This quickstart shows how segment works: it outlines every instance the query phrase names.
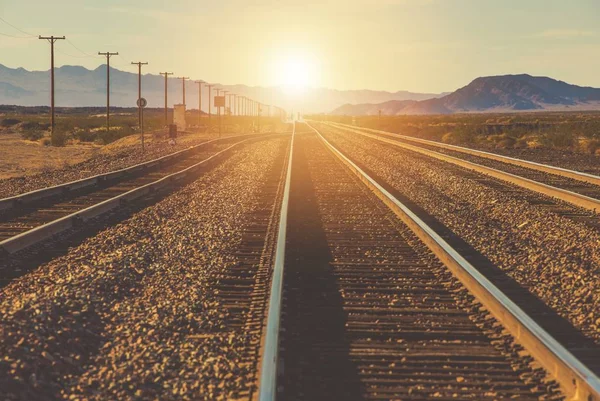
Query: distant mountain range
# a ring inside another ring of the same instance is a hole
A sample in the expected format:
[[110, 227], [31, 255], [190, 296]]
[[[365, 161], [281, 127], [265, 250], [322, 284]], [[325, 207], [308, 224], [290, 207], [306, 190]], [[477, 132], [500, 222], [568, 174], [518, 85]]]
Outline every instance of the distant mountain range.
[[[252, 87], [244, 85], [218, 85], [222, 88], [236, 94], [249, 97], [265, 104], [270, 104], [305, 113], [326, 113], [335, 108], [348, 103], [379, 103], [392, 100], [423, 100], [441, 96], [437, 94], [411, 93], [406, 91], [392, 92], [366, 90], [343, 91], [321, 88], [308, 90], [299, 94], [288, 93], [279, 88], [267, 87]], [[66, 107], [82, 106], [89, 107], [106, 105], [106, 65], [100, 65], [97, 69], [89, 70], [80, 66], [64, 66], [55, 69], [56, 91], [56, 105]], [[0, 64], [0, 104], [27, 106], [37, 106], [50, 105], [50, 71], [29, 71], [22, 68], [11, 69]], [[138, 74], [111, 68], [111, 106], [134, 107], [137, 99]], [[148, 101], [148, 107], [164, 107], [164, 77], [147, 73], [143, 78], [143, 95]], [[173, 104], [182, 102], [182, 81], [171, 77], [168, 83], [168, 102], [171, 108]], [[186, 103], [189, 108], [198, 108], [198, 87], [193, 81], [186, 81]], [[207, 110], [208, 92], [205, 88], [203, 92], [203, 110]]]
[[397, 115], [448, 114], [466, 112], [508, 112], [546, 110], [555, 111], [578, 110], [600, 110], [600, 89], [573, 85], [547, 77], [535, 77], [526, 74], [483, 77], [477, 78], [468, 85], [444, 96], [420, 101], [414, 100], [389, 101], [376, 104], [367, 102], [360, 104], [347, 104], [333, 110], [330, 114], [335, 115], [376, 115], [380, 112], [385, 115]]

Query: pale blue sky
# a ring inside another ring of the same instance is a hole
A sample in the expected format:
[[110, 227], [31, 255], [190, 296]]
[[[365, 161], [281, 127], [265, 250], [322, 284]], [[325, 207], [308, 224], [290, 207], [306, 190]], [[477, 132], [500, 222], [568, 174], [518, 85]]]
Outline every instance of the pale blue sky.
[[[101, 51], [119, 51], [122, 57], [113, 58], [115, 67], [134, 71], [127, 63], [140, 60], [150, 62], [145, 72], [172, 71], [176, 74], [226, 84], [272, 85], [278, 83], [278, 61], [287, 55], [309, 59], [315, 68], [314, 85], [340, 89], [374, 89], [431, 92], [452, 91], [479, 76], [526, 72], [535, 75], [545, 75], [577, 84], [600, 87], [600, 1], [592, 0], [340, 0], [282, 1], [220, 0], [144, 0], [53, 0], [0, 0], [0, 17], [29, 33], [64, 35], [76, 46], [91, 55]], [[49, 67], [49, 44], [35, 39], [18, 39], [0, 35], [0, 64], [37, 70]], [[69, 43], [58, 42], [57, 65], [77, 64], [93, 68], [104, 62], [101, 58], [84, 56]], [[0, 34], [19, 36], [24, 35], [0, 20]]]

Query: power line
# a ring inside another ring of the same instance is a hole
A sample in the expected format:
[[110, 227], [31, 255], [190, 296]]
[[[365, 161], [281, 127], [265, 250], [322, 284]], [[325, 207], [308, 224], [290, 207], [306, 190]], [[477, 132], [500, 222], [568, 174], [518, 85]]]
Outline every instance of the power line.
[[[37, 36], [30, 33], [26, 32], [10, 23], [1, 17], [0, 16], [0, 21], [1, 21], [5, 23], [18, 31], [26, 35], [30, 38], [33, 38]], [[6, 36], [10, 36], [8, 35], [4, 34]]]
[[87, 57], [92, 58], [96, 58], [99, 56], [91, 54], [90, 54], [82, 50], [78, 47], [72, 42], [68, 39], [66, 39], [67, 44], [68, 43], [74, 48], [85, 56], [71, 56], [74, 57], [82, 58]]
[[74, 55], [64, 52], [60, 50], [56, 49], [55, 52], [59, 53], [66, 56], [74, 58], [87, 58], [90, 56], [82, 56]]
[[124, 69], [128, 68], [130, 69], [132, 68], [130, 62], [125, 59], [122, 55], [118, 54], [120, 61], [117, 61], [116, 64], [120, 66], [120, 67]]
[[18, 36], [2, 33], [0, 33], [1, 36], [4, 36], [12, 38], [23, 39], [32, 39], [36, 37], [31, 36]]

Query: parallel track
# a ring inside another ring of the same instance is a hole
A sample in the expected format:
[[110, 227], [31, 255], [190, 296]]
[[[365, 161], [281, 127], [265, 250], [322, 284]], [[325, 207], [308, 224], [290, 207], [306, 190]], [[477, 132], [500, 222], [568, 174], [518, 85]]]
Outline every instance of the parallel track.
[[58, 199], [49, 200], [43, 204], [22, 207], [3, 214], [0, 218], [0, 241], [2, 241], [37, 227], [127, 192], [138, 187], [155, 181], [175, 172], [182, 170], [199, 162], [231, 145], [232, 140], [225, 140], [218, 143], [211, 144], [191, 155], [187, 155], [174, 163], [153, 171], [145, 171], [140, 174], [130, 177], [125, 177], [110, 183], [89, 188], [74, 193], [70, 191]]
[[49, 197], [45, 196], [40, 199], [24, 205], [18, 204], [4, 211], [0, 216], [0, 252], [15, 253], [44, 241], [62, 232], [81, 225], [88, 220], [118, 208], [123, 204], [134, 201], [147, 194], [171, 185], [220, 157], [237, 146], [250, 140], [263, 138], [264, 136], [250, 138], [243, 136], [213, 141], [182, 156], [181, 160], [175, 160], [165, 165], [149, 170], [142, 170], [138, 173], [108, 181], [101, 180], [97, 184], [65, 192], [60, 196]]
[[[556, 379], [567, 396], [587, 400], [600, 400], [600, 380], [554, 340], [423, 222], [318, 134], [323, 143], [314, 136], [296, 135], [288, 203], [283, 203], [281, 221], [287, 221], [280, 232], [273, 278], [261, 377], [260, 400], [290, 399], [426, 399], [433, 397], [445, 399], [560, 398], [552, 384], [543, 384], [539, 371], [531, 371], [529, 361], [502, 334], [502, 326]], [[269, 328], [280, 326], [275, 335], [269, 338]], [[483, 309], [473, 300], [473, 296], [483, 304]]]
[[493, 154], [497, 159], [482, 156], [480, 151], [477, 155], [456, 149], [465, 149], [457, 147], [447, 148], [452, 145], [438, 144], [434, 142], [394, 135], [378, 131], [358, 129], [354, 127], [336, 124], [327, 124], [327, 126], [360, 135], [407, 150], [484, 174], [541, 194], [553, 197], [594, 212], [600, 211], [600, 187], [595, 183], [600, 183], [600, 177], [536, 163], [522, 161], [523, 167], [510, 162], [515, 159]]
[[484, 159], [491, 160], [514, 166], [522, 167], [528, 170], [532, 170], [537, 172], [548, 173], [558, 177], [569, 178], [584, 183], [600, 185], [600, 176], [584, 172], [572, 170], [555, 166], [521, 159], [498, 154], [455, 145], [398, 134], [394, 134], [389, 132], [359, 127], [355, 127], [350, 125], [337, 123], [327, 123], [333, 126], [344, 128], [358, 129], [364, 132], [372, 133], [390, 138], [431, 147], [440, 150], [452, 152], [451, 154], [458, 155], [458, 154], [475, 156], [480, 160]]

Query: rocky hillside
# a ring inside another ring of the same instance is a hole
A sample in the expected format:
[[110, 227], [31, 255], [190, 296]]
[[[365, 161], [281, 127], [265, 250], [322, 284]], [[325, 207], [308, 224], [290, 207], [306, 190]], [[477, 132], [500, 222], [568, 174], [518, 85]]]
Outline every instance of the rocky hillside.
[[368, 104], [346, 105], [336, 109], [330, 114], [343, 115], [376, 115], [380, 109], [383, 114], [389, 115], [410, 114], [448, 114], [460, 112], [495, 112], [518, 111], [551, 110], [600, 110], [600, 89], [573, 85], [546, 77], [535, 77], [525, 74], [511, 75], [484, 77], [477, 78], [468, 85], [448, 95], [438, 98], [412, 102], [389, 102], [377, 104]]

